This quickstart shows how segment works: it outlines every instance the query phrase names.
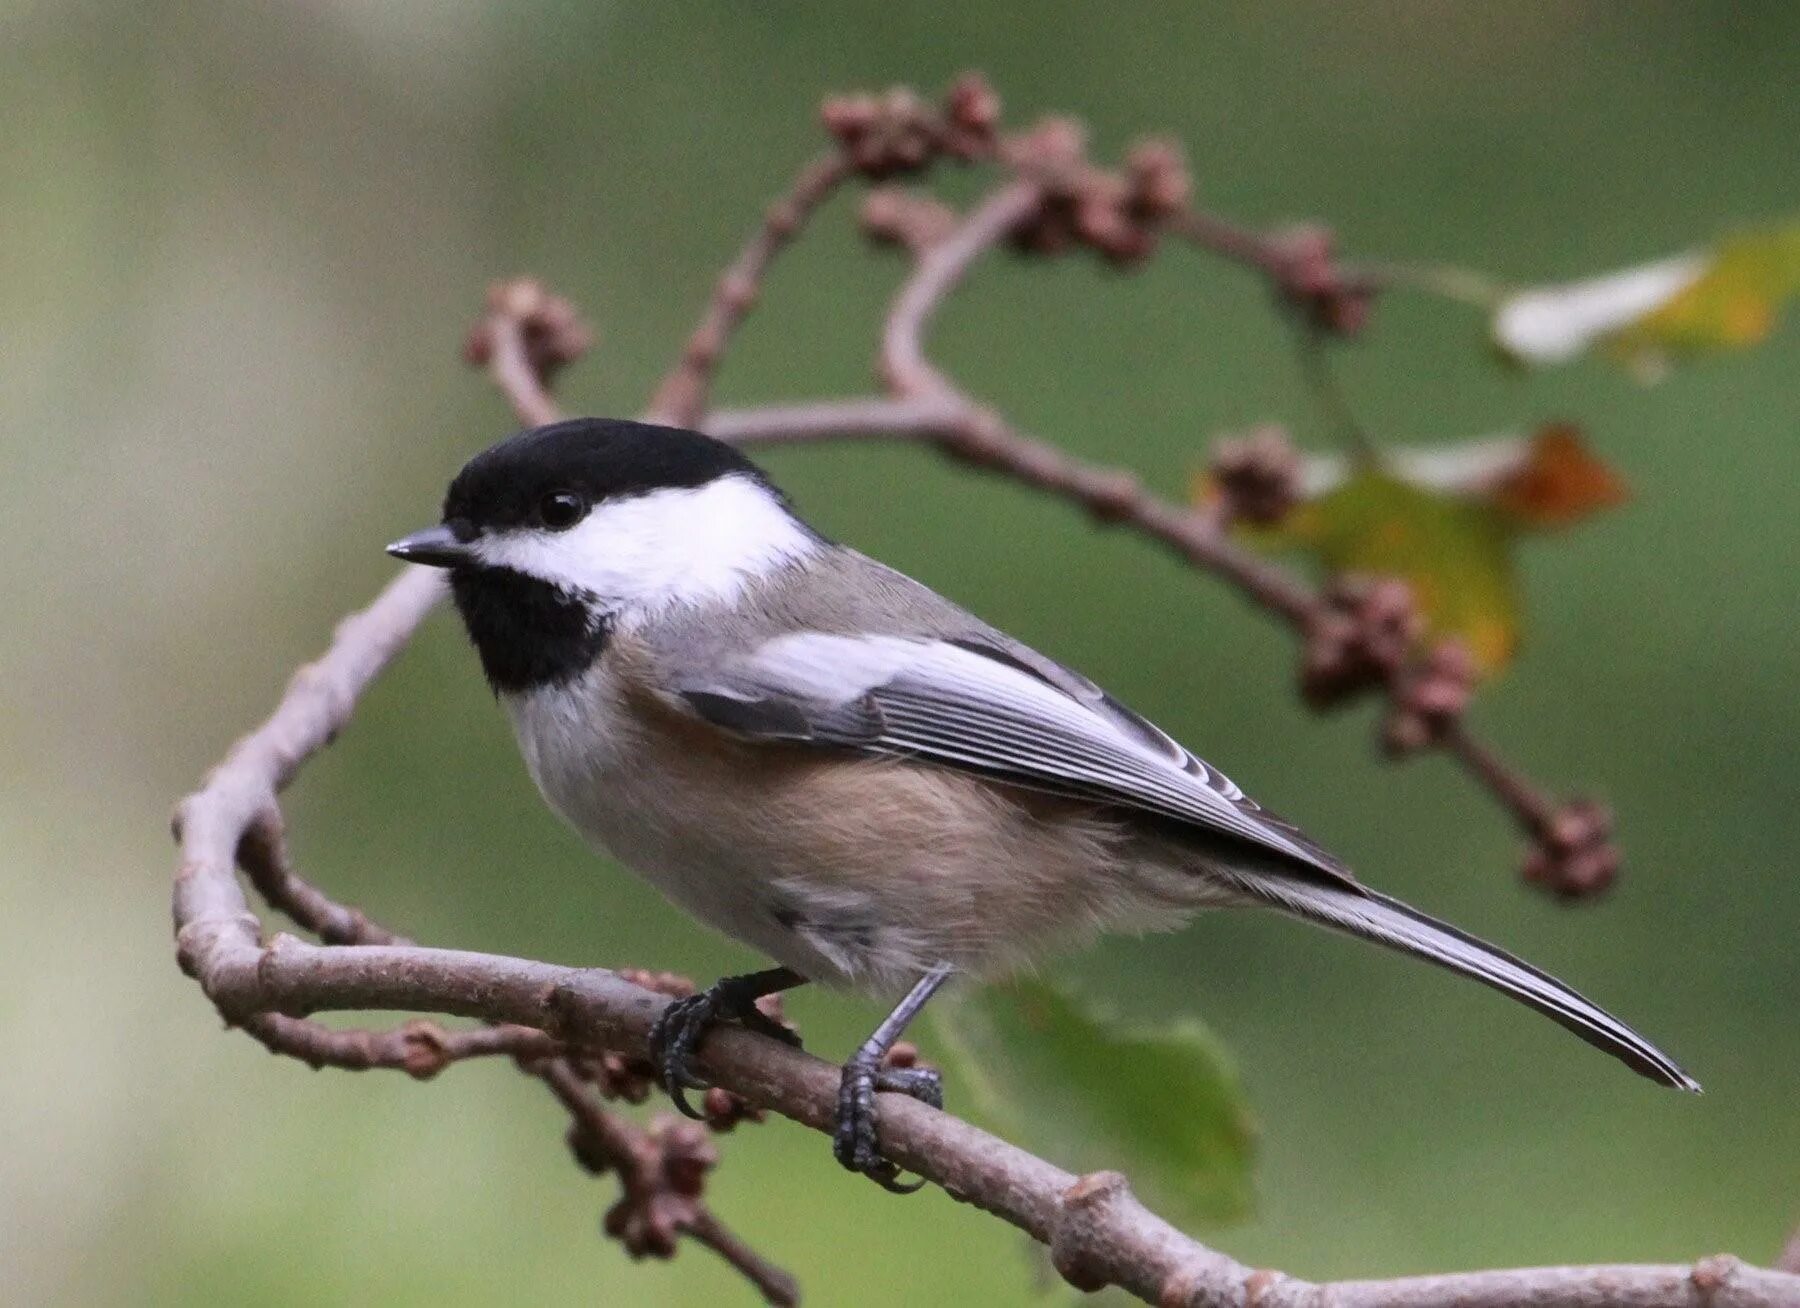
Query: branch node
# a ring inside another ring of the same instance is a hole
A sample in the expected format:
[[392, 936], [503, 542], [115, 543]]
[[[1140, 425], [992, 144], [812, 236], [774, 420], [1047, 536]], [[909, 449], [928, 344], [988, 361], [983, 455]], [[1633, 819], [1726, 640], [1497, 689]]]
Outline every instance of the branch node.
[[487, 294], [488, 316], [472, 327], [465, 341], [464, 358], [471, 366], [487, 366], [493, 361], [497, 347], [495, 317], [514, 325], [520, 336], [526, 361], [541, 385], [548, 385], [558, 370], [582, 357], [593, 344], [593, 333], [569, 300], [550, 292], [542, 282], [528, 276], [493, 282]]
[[1302, 459], [1282, 425], [1270, 423], [1255, 427], [1237, 437], [1222, 437], [1214, 443], [1209, 468], [1211, 481], [1221, 497], [1227, 519], [1262, 526], [1278, 524], [1300, 501], [1302, 492]]
[[1721, 1253], [1704, 1258], [1696, 1262], [1690, 1275], [1690, 1279], [1703, 1304], [1710, 1303], [1717, 1294], [1728, 1287], [1745, 1265], [1739, 1258], [1727, 1253]]
[[1314, 329], [1342, 337], [1354, 336], [1367, 326], [1373, 291], [1366, 282], [1348, 275], [1336, 256], [1334, 233], [1320, 224], [1303, 224], [1288, 229], [1272, 237], [1270, 267], [1282, 295], [1301, 312]]
[[1432, 645], [1425, 655], [1402, 668], [1390, 683], [1390, 708], [1383, 726], [1383, 747], [1388, 756], [1396, 758], [1442, 744], [1468, 708], [1479, 673], [1474, 657], [1464, 642], [1451, 638]]
[[1405, 664], [1423, 629], [1423, 622], [1413, 603], [1409, 585], [1398, 579], [1345, 574], [1332, 579], [1321, 592], [1319, 608], [1306, 626], [1300, 681], [1301, 695], [1314, 710], [1329, 710], [1366, 691], [1387, 685]]
[[1082, 1175], [1061, 1193], [1049, 1244], [1052, 1264], [1060, 1275], [1072, 1286], [1085, 1292], [1097, 1291], [1110, 1283], [1110, 1278], [1094, 1265], [1088, 1243], [1091, 1233], [1105, 1226], [1105, 1211], [1131, 1196], [1128, 1179], [1118, 1171], [1105, 1170]]
[[1529, 883], [1542, 887], [1570, 901], [1595, 899], [1613, 884], [1623, 859], [1613, 839], [1614, 818], [1610, 807], [1593, 799], [1575, 799], [1556, 807], [1534, 832], [1534, 839], [1522, 867], [1522, 876]]

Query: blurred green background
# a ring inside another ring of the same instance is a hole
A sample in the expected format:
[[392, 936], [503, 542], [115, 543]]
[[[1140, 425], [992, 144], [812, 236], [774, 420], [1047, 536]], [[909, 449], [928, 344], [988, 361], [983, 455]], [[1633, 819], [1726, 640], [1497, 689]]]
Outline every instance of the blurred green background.
[[[1611, 269], [1796, 207], [1795, 5], [1343, 4], [515, 4], [462, 0], [221, 5], [3, 2], [0, 18], [0, 548], [7, 556], [0, 805], [0, 1298], [34, 1303], [740, 1303], [748, 1292], [709, 1255], [633, 1267], [595, 1229], [612, 1189], [576, 1173], [550, 1099], [504, 1066], [459, 1067], [427, 1087], [394, 1075], [311, 1074], [227, 1033], [174, 965], [167, 931], [168, 809], [392, 567], [379, 546], [429, 519], [449, 473], [511, 425], [503, 404], [457, 355], [488, 278], [533, 270], [588, 309], [603, 340], [563, 388], [575, 411], [635, 413], [758, 208], [815, 149], [822, 92], [988, 71], [1017, 123], [1048, 110], [1084, 116], [1106, 154], [1150, 130], [1184, 138], [1205, 198], [1243, 219], [1327, 218], [1352, 252], [1442, 259], [1534, 281]], [[1634, 506], [1528, 552], [1529, 648], [1478, 708], [1480, 722], [1537, 775], [1615, 803], [1630, 869], [1604, 904], [1565, 911], [1519, 886], [1514, 833], [1446, 764], [1378, 765], [1366, 715], [1318, 722], [1296, 706], [1287, 636], [1146, 544], [912, 450], [822, 447], [768, 460], [814, 521], [1100, 678], [1347, 856], [1368, 879], [1519, 950], [1607, 1002], [1680, 1055], [1708, 1086], [1701, 1100], [1660, 1092], [1520, 1009], [1429, 969], [1279, 922], [1236, 916], [1144, 942], [1115, 941], [1068, 967], [1129, 1016], [1198, 1011], [1234, 1050], [1262, 1126], [1258, 1218], [1203, 1234], [1243, 1258], [1320, 1278], [1564, 1260], [1684, 1259], [1726, 1248], [1766, 1261], [1800, 1211], [1793, 743], [1800, 737], [1794, 514], [1797, 331], [1644, 389], [1599, 362], [1526, 378], [1492, 364], [1476, 317], [1454, 306], [1395, 297], [1341, 362], [1360, 415], [1384, 439], [1434, 441], [1569, 416], [1635, 484]], [[303, 869], [376, 915], [431, 941], [578, 963], [656, 965], [707, 976], [751, 962], [585, 852], [540, 809], [458, 632], [440, 615], [290, 798]], [[1179, 494], [1212, 433], [1269, 418], [1323, 436], [1261, 287], [1236, 269], [1177, 251], [1133, 277], [1084, 259], [985, 267], [945, 316], [939, 352], [969, 385], [1029, 427]], [[1016, 1303], [1032, 1294], [1014, 1235], [935, 1192], [900, 1202], [839, 1174], [821, 1138], [778, 1123], [732, 1136], [713, 1188], [720, 1213], [803, 1278], [813, 1303]], [[721, 382], [729, 401], [859, 390], [896, 263], [861, 249], [840, 201], [781, 270]], [[840, 1052], [877, 1014], [860, 1003], [804, 994], [793, 1004], [816, 1048]]]

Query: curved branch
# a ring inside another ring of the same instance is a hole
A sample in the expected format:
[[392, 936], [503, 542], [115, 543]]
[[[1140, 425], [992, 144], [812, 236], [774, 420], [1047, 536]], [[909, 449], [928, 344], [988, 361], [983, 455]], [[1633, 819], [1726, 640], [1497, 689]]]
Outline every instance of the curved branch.
[[[1115, 1284], [1150, 1303], [1221, 1308], [1293, 1306], [1429, 1305], [1645, 1306], [1707, 1304], [1722, 1308], [1800, 1305], [1800, 1277], [1720, 1256], [1694, 1264], [1540, 1268], [1321, 1284], [1250, 1268], [1187, 1237], [1143, 1207], [1117, 1172], [1076, 1176], [946, 1113], [897, 1095], [883, 1099], [883, 1150], [895, 1161], [1048, 1245], [1059, 1271], [1083, 1289]], [[643, 1056], [651, 1026], [669, 1000], [602, 970], [585, 970], [488, 955], [422, 948], [312, 946], [280, 937], [266, 949], [229, 930], [199, 932], [189, 925], [186, 955], [222, 1006], [276, 1007], [307, 1011], [374, 1008], [449, 1009], [465, 1016], [542, 1027], [560, 1039]], [[828, 1133], [833, 1119], [840, 1073], [831, 1064], [749, 1031], [726, 1026], [708, 1036], [699, 1061], [711, 1081], [795, 1121]]]

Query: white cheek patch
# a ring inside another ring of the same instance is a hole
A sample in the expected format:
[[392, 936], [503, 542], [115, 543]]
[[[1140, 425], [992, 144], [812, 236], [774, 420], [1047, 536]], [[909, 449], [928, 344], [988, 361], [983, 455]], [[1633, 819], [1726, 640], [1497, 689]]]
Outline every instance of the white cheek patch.
[[575, 527], [559, 532], [541, 528], [518, 529], [485, 537], [474, 547], [480, 560], [597, 597], [604, 606], [617, 609], [656, 608], [672, 604], [733, 600], [744, 585], [816, 550], [817, 540], [760, 483], [734, 474], [694, 488], [672, 488], [599, 504]]

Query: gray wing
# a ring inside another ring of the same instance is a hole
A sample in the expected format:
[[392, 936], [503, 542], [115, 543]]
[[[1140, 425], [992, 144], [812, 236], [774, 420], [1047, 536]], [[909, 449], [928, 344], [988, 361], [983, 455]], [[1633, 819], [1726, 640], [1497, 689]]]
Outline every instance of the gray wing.
[[773, 637], [746, 654], [677, 679], [672, 696], [692, 712], [724, 730], [749, 739], [809, 743], [881, 756], [914, 757], [1038, 789], [1118, 804], [1284, 855], [1337, 881], [1354, 883], [1344, 868], [1295, 829], [1248, 799], [1234, 783], [1086, 679], [997, 633], [946, 638], [799, 633]]

